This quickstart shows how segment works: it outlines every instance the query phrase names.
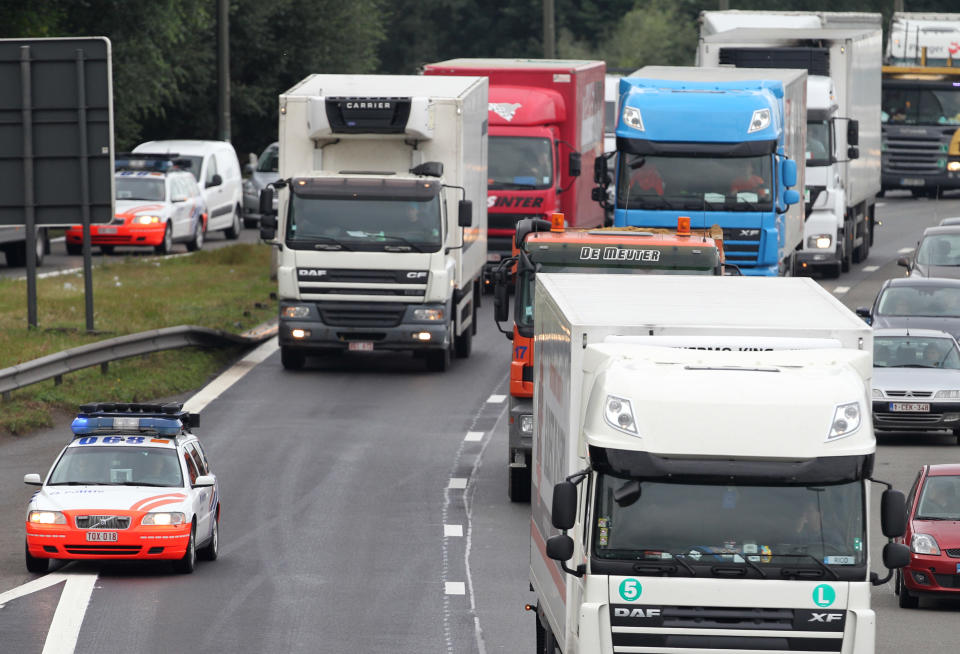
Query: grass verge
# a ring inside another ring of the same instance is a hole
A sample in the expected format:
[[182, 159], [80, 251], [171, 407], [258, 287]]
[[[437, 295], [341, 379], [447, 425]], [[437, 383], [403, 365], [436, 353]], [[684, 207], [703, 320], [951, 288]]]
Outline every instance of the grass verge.
[[[159, 258], [128, 257], [94, 267], [94, 335], [85, 331], [83, 275], [73, 274], [37, 280], [39, 329], [26, 328], [26, 283], [21, 280], [0, 280], [0, 368], [110, 337], [175, 325], [190, 324], [239, 333], [276, 316], [276, 304], [268, 298], [276, 284], [268, 279], [270, 248], [259, 244], [239, 244], [215, 250], [203, 251], [187, 257]], [[147, 401], [195, 390], [236, 357], [240, 350], [234, 348], [205, 350], [189, 347], [111, 363], [105, 375], [97, 367], [66, 375], [59, 386], [51, 380], [14, 392], [9, 400], [1, 402], [0, 431], [18, 435], [51, 424], [56, 411], [73, 411], [79, 403], [94, 401]]]

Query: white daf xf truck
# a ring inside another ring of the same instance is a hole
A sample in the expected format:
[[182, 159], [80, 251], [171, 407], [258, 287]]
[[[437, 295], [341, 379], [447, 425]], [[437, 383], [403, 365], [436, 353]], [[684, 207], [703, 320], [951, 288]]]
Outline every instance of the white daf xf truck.
[[452, 356], [469, 357], [480, 290], [481, 270], [486, 261], [487, 129], [487, 79], [480, 77], [311, 75], [280, 96], [279, 121], [279, 201], [273, 209], [273, 187], [261, 194], [261, 237], [278, 247], [279, 340], [284, 368], [302, 368], [307, 355], [335, 351], [402, 350], [424, 356], [430, 370], [446, 370]]
[[701, 33], [696, 61], [701, 66], [800, 68], [807, 70], [807, 121], [805, 219], [803, 242], [797, 254], [797, 273], [819, 272], [834, 277], [849, 270], [851, 263], [865, 261], [874, 238], [876, 198], [881, 190], [881, 89], [882, 29], [880, 13], [830, 12], [757, 12], [732, 10], [701, 12]]
[[[870, 489], [876, 445], [871, 420], [872, 330], [810, 279], [794, 278], [560, 275], [546, 273], [537, 275], [530, 580], [537, 597], [537, 651], [588, 654], [733, 651], [874, 653], [875, 614], [870, 606], [870, 585], [887, 581], [870, 572], [869, 539]], [[903, 494], [888, 489], [881, 506], [883, 533], [890, 539], [902, 534], [905, 527]], [[887, 543], [883, 560], [889, 569], [910, 560], [904, 545]]]

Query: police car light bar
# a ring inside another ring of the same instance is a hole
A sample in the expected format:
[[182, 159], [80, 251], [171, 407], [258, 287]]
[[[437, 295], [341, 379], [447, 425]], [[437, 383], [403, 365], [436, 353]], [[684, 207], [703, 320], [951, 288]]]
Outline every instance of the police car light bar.
[[199, 427], [200, 414], [185, 412], [181, 403], [156, 404], [152, 403], [88, 403], [80, 406], [78, 418], [108, 417], [113, 418], [153, 418], [171, 420], [178, 420], [184, 427], [193, 428]]
[[181, 158], [180, 153], [120, 153], [115, 156], [115, 171], [123, 171], [127, 170], [134, 171], [166, 172], [177, 167], [190, 168], [190, 163], [188, 159]]
[[75, 438], [98, 433], [114, 433], [123, 431], [144, 432], [171, 437], [177, 436], [183, 428], [183, 424], [179, 418], [135, 417], [123, 416], [78, 416], [71, 425], [71, 429]]

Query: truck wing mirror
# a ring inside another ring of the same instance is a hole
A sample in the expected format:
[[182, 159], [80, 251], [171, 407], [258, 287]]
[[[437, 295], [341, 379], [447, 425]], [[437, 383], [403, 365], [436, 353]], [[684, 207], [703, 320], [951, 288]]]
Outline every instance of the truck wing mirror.
[[[859, 121], [852, 119], [847, 121], [847, 143], [851, 146], [857, 146], [859, 143]], [[853, 159], [857, 157], [849, 157]]]
[[591, 189], [591, 200], [595, 202], [602, 203], [606, 198], [606, 193], [603, 188], [598, 186]]
[[792, 205], [797, 203], [800, 201], [800, 197], [799, 192], [794, 189], [787, 189], [784, 193], [783, 200], [785, 205]]
[[797, 184], [797, 166], [796, 161], [789, 159], [783, 159], [781, 163], [781, 171], [783, 184], [787, 188], [791, 188]]
[[473, 222], [472, 201], [470, 200], [460, 200], [458, 204], [458, 225], [465, 228], [472, 226]]
[[601, 185], [606, 183], [608, 174], [607, 161], [604, 156], [598, 156], [594, 161], [594, 182]]
[[553, 489], [552, 507], [551, 516], [553, 526], [558, 529], [565, 530], [572, 528], [575, 523], [577, 508], [577, 494], [576, 485], [569, 481], [563, 481], [556, 484]]
[[274, 197], [275, 191], [272, 186], [267, 186], [261, 190], [259, 198], [259, 208], [261, 216], [275, 216], [276, 212], [274, 208]]
[[509, 291], [509, 287], [506, 279], [504, 273], [499, 273], [495, 276], [494, 287], [494, 303], [495, 321], [498, 323], [507, 321], [509, 317], [509, 301], [508, 297]]
[[882, 554], [884, 566], [890, 569], [900, 569], [909, 565], [911, 557], [909, 548], [906, 545], [898, 543], [888, 543], [884, 546]]
[[847, 152], [847, 158], [850, 160], [854, 160], [859, 158], [859, 148], [855, 146], [849, 146]]
[[276, 235], [277, 222], [277, 218], [275, 215], [263, 214], [260, 220], [260, 238], [266, 241], [270, 241], [274, 239]]
[[546, 554], [550, 559], [560, 561], [567, 561], [573, 556], [574, 548], [574, 542], [572, 538], [565, 534], [551, 536], [546, 542]]
[[883, 492], [881, 499], [881, 529], [883, 534], [888, 538], [893, 538], [902, 537], [906, 532], [906, 504], [904, 494], [899, 490], [888, 489]]
[[569, 175], [572, 177], [579, 177], [581, 174], [581, 154], [578, 152], [570, 152], [568, 164]]

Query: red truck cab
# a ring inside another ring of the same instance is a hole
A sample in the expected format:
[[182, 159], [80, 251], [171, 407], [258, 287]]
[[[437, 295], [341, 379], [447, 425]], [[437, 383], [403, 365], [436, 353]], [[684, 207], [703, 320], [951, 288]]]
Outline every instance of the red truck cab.
[[506, 59], [456, 59], [427, 65], [423, 74], [485, 76], [489, 77], [488, 178], [488, 260], [493, 264], [510, 255], [517, 221], [526, 218], [548, 219], [555, 212], [565, 213], [569, 228], [579, 229], [600, 226], [605, 218], [602, 207], [591, 199], [593, 162], [603, 151], [604, 86], [605, 64], [601, 61], [581, 61]]

